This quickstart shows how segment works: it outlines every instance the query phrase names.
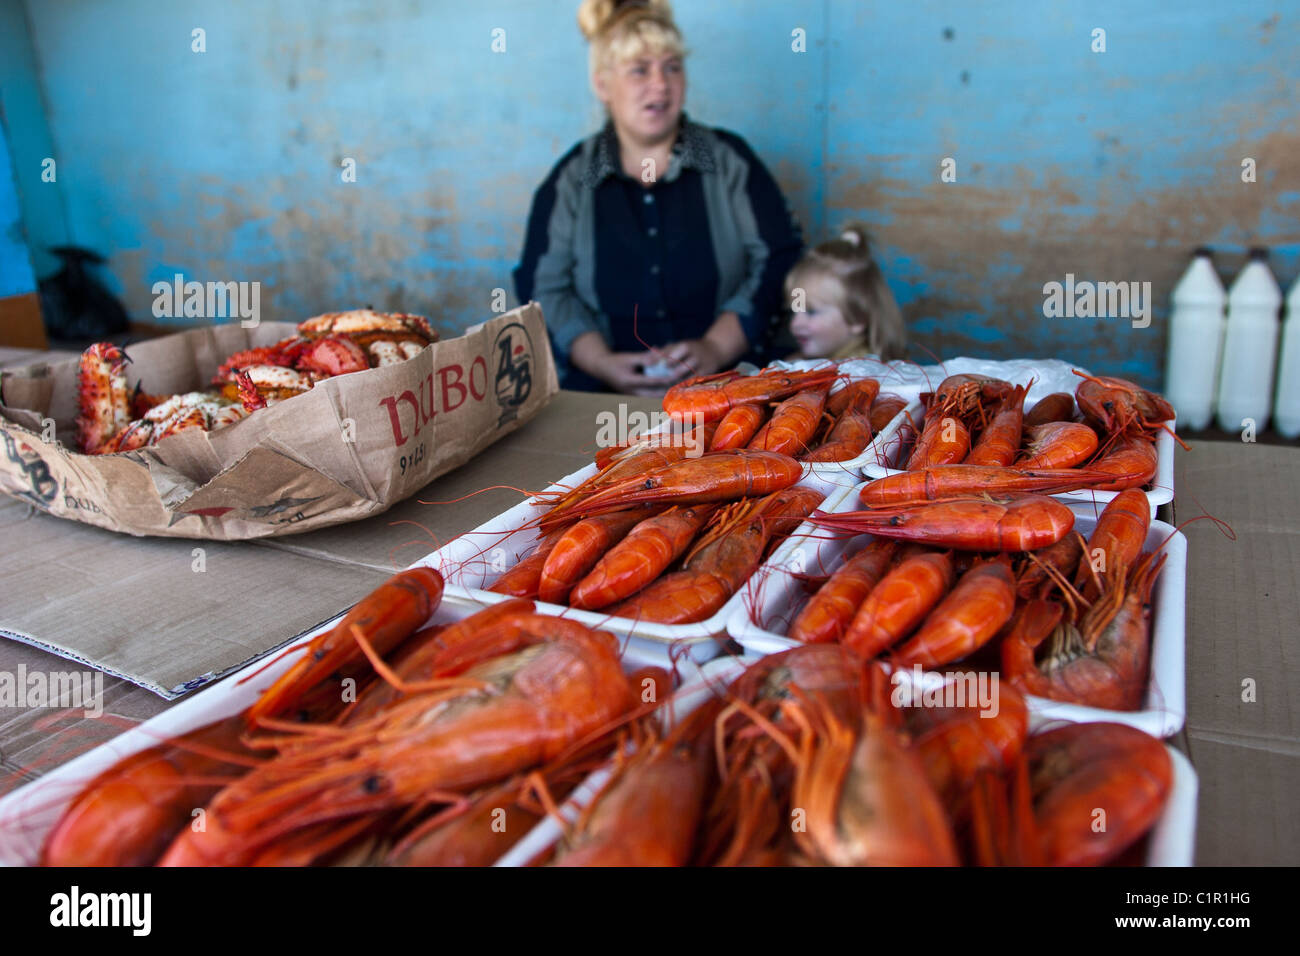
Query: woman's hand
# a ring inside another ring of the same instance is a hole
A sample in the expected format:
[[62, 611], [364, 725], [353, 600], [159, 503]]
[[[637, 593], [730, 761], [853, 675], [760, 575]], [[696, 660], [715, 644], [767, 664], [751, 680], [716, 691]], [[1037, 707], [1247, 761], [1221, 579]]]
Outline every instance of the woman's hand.
[[647, 396], [662, 396], [670, 384], [679, 379], [680, 375], [667, 378], [647, 376], [642, 369], [659, 362], [651, 352], [619, 353], [612, 352], [599, 332], [584, 333], [573, 341], [570, 352], [571, 363], [590, 375], [606, 383], [613, 390], [620, 393]]
[[681, 378], [677, 374], [667, 378], [646, 376], [644, 369], [658, 362], [651, 352], [631, 353], [616, 353], [610, 352], [603, 362], [600, 377], [617, 392], [649, 397], [658, 397], [664, 395], [668, 387]]
[[709, 375], [722, 369], [724, 364], [721, 353], [705, 338], [674, 343], [657, 350], [664, 362], [671, 366], [678, 378]]
[[748, 342], [738, 317], [735, 312], [723, 312], [702, 338], [673, 343], [659, 350], [665, 359], [685, 376], [698, 376], [709, 375], [734, 365], [748, 349]]

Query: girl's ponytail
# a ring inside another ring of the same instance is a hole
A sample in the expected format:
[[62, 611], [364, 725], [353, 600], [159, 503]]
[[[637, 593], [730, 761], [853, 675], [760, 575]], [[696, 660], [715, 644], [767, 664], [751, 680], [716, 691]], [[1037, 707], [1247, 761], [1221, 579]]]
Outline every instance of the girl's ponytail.
[[864, 225], [858, 222], [854, 222], [845, 226], [839, 238], [850, 245], [859, 258], [866, 260], [871, 260], [870, 238]]

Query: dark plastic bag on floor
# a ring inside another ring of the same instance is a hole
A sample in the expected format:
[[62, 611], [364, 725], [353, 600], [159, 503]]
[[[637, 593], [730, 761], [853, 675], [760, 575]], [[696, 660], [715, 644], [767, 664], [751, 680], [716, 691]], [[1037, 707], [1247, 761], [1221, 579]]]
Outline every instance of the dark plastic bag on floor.
[[100, 339], [127, 331], [129, 318], [121, 302], [92, 273], [88, 267], [104, 264], [107, 260], [93, 251], [77, 247], [61, 246], [50, 250], [63, 261], [63, 268], [53, 276], [38, 283], [47, 332], [53, 339]]

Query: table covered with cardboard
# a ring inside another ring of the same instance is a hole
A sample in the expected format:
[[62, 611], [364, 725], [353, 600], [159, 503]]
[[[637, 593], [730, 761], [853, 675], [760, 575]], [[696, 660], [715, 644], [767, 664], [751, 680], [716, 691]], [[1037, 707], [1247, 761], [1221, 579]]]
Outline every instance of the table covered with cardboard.
[[[387, 513], [355, 523], [279, 539], [237, 543], [132, 538], [46, 516], [15, 500], [0, 500], [0, 630], [57, 646], [71, 634], [100, 636], [100, 661], [109, 672], [154, 674], [159, 689], [182, 692], [198, 658], [224, 671], [327, 620], [367, 593], [390, 574], [521, 500], [518, 490], [537, 490], [590, 461], [602, 410], [655, 410], [655, 400], [562, 392], [537, 418]], [[1175, 743], [1191, 757], [1200, 781], [1196, 861], [1200, 864], [1294, 864], [1300, 861], [1300, 823], [1294, 810], [1294, 794], [1300, 786], [1300, 661], [1295, 638], [1300, 591], [1300, 499], [1292, 492], [1300, 449], [1228, 442], [1194, 442], [1190, 452], [1178, 452], [1176, 521], [1183, 522], [1206, 510], [1232, 526], [1235, 542], [1207, 519], [1185, 528], [1190, 544], [1187, 598], [1187, 724]], [[105, 676], [101, 690], [102, 714], [0, 705], [0, 796], [170, 706], [168, 699], [120, 678]], [[65, 671], [75, 664], [14, 640], [0, 640], [0, 672]], [[156, 660], [140, 660], [139, 642], [120, 640], [132, 630], [155, 634]]]

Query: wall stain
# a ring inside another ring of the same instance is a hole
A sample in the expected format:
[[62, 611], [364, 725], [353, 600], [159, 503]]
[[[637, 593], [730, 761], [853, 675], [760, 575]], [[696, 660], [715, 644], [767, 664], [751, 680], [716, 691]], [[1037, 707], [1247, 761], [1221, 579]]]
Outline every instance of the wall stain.
[[[1193, 247], [1206, 242], [1226, 251], [1217, 260], [1226, 285], [1239, 267], [1245, 247], [1267, 234], [1274, 247], [1300, 243], [1300, 225], [1280, 229], [1266, 217], [1287, 217], [1300, 224], [1300, 133], [1286, 130], [1235, 144], [1208, 164], [1200, 177], [1176, 188], [1145, 189], [1132, 185], [1090, 182], [1095, 196], [1080, 195], [1081, 186], [1061, 169], [998, 168], [999, 176], [1025, 186], [1000, 188], [961, 182], [946, 184], [883, 178], [862, 179], [856, 170], [846, 170], [828, 185], [832, 208], [841, 216], [860, 215], [873, 225], [877, 250], [911, 329], [912, 358], [925, 361], [926, 351], [943, 356], [1051, 355], [1089, 364], [1094, 372], [1124, 374], [1158, 388], [1166, 345], [1169, 295]], [[1151, 282], [1153, 320], [1149, 328], [1136, 329], [1123, 318], [1045, 318], [1043, 284], [1063, 280], [1068, 272], [1078, 280]], [[1241, 184], [1236, 156], [1256, 157], [1261, 181]], [[1106, 137], [1102, 145], [1118, 145], [1118, 137]]]

